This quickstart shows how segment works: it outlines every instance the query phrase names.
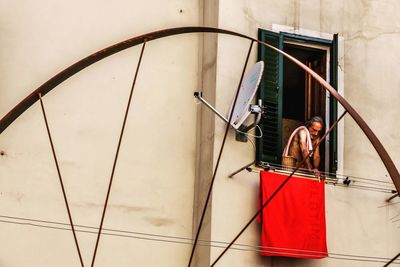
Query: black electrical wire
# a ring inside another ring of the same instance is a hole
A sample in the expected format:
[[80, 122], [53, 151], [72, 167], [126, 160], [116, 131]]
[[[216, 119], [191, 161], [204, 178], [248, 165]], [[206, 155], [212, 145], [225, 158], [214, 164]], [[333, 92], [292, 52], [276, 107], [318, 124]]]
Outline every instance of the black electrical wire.
[[[143, 240], [177, 244], [189, 245], [192, 244], [192, 239], [188, 238], [173, 236], [161, 235], [121, 230], [103, 228], [102, 236], [103, 235]], [[0, 223], [5, 223], [51, 229], [52, 230], [59, 230], [70, 231], [69, 224], [44, 220], [31, 219], [22, 217], [0, 215], [0, 218], [18, 220], [20, 220], [24, 222], [9, 221], [0, 219]], [[361, 262], [374, 262], [385, 263], [391, 259], [386, 257], [381, 257], [360, 255], [337, 253], [330, 252], [328, 258], [343, 260], [349, 260]], [[242, 244], [235, 244], [231, 249], [238, 251], [257, 252], [268, 252], [271, 247], [265, 247]], [[227, 242], [217, 241], [208, 241], [199, 239], [199, 246], [204, 246], [218, 248], [224, 248]], [[98, 228], [89, 226], [79, 225], [75, 225], [77, 227], [86, 229], [88, 230], [76, 229], [76, 232], [95, 234]], [[297, 251], [302, 252], [307, 252], [306, 250], [286, 249], [294, 252], [292, 253], [287, 253], [287, 256], [294, 256], [298, 255]], [[44, 223], [57, 225], [59, 226], [52, 226], [40, 224], [40, 223]], [[400, 264], [399, 260], [391, 262], [394, 264]], [[131, 236], [133, 235], [141, 235], [139, 236]], [[309, 251], [314, 253], [316, 251]], [[169, 239], [175, 239], [173, 240], [167, 240]], [[285, 249], [284, 247], [279, 249]]]

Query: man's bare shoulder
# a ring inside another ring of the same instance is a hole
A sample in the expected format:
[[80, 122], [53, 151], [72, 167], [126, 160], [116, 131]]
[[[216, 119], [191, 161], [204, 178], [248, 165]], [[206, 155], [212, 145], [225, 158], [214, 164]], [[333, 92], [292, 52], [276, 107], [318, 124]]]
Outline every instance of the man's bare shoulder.
[[299, 138], [303, 140], [307, 138], [307, 130], [303, 128], [301, 129], [299, 129], [297, 134], [299, 137]]

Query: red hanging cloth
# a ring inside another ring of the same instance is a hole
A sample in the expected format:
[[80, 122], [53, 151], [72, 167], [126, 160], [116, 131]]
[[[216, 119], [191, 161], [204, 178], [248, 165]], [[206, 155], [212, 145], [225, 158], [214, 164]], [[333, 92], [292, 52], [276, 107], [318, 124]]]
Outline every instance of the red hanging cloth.
[[[261, 235], [261, 255], [268, 256], [279, 256], [299, 258], [321, 259], [328, 256], [326, 241], [326, 233], [324, 187], [324, 182], [292, 176], [290, 179], [262, 211], [259, 220], [262, 226]], [[289, 175], [263, 171], [260, 174], [260, 201], [259, 205], [261, 207]]]

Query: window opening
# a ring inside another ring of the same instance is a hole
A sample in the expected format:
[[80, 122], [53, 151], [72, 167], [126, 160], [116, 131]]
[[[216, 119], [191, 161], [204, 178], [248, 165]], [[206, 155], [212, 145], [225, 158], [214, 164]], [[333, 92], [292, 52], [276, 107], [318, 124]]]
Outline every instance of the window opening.
[[[258, 96], [263, 100], [266, 112], [260, 124], [264, 134], [262, 139], [257, 140], [256, 161], [262, 161], [277, 164], [281, 163], [282, 152], [293, 130], [315, 115], [321, 115], [328, 129], [331, 122], [335, 121], [337, 116], [337, 106], [335, 98], [330, 99], [329, 94], [322, 86], [303, 70], [278, 53], [259, 44], [258, 59], [265, 61], [264, 73]], [[259, 29], [259, 39], [284, 51], [298, 59], [312, 69], [336, 88], [337, 82], [337, 40], [336, 35], [330, 40], [287, 33], [278, 33]], [[320, 147], [321, 161], [320, 170], [325, 172], [336, 173], [337, 167], [337, 135], [335, 129]]]
[[[326, 90], [316, 81], [312, 77], [289, 60], [285, 58], [283, 60], [283, 79], [282, 122], [282, 138], [283, 148], [287, 144], [290, 134], [298, 127], [304, 124], [305, 121], [316, 115], [321, 116], [325, 122], [330, 119], [327, 117], [326, 102]], [[298, 59], [313, 70], [318, 74], [325, 79], [327, 78], [327, 50], [285, 42], [284, 45], [284, 51]], [[326, 150], [326, 145], [321, 144], [320, 149], [321, 161], [320, 166], [320, 170], [325, 170], [325, 158], [329, 159], [329, 153], [324, 152], [329, 152], [329, 146]]]

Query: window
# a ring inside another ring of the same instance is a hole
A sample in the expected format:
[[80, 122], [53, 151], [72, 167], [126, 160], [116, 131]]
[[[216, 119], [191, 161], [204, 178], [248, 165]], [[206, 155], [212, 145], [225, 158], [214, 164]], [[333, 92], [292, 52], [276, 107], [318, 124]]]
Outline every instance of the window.
[[[257, 141], [256, 160], [272, 163], [280, 164], [283, 147], [285, 146], [288, 138], [292, 131], [314, 115], [318, 115], [324, 118], [327, 130], [332, 122], [336, 121], [337, 115], [337, 104], [335, 99], [329, 97], [329, 93], [302, 69], [276, 52], [264, 46], [258, 45], [258, 59], [265, 61], [265, 66], [258, 97], [262, 99], [266, 113], [260, 124], [264, 136]], [[259, 39], [290, 54], [311, 68], [330, 83], [333, 87], [337, 89], [337, 68], [338, 56], [337, 49], [337, 34], [330, 40], [282, 32], [278, 33], [265, 30], [259, 30]], [[321, 170], [333, 173], [337, 172], [337, 129], [335, 129], [320, 147], [321, 155]]]

